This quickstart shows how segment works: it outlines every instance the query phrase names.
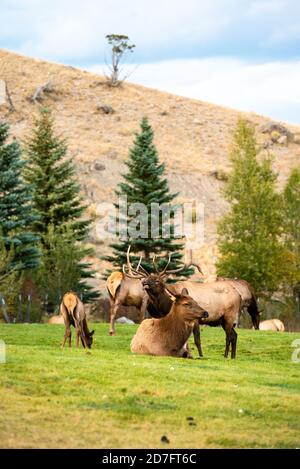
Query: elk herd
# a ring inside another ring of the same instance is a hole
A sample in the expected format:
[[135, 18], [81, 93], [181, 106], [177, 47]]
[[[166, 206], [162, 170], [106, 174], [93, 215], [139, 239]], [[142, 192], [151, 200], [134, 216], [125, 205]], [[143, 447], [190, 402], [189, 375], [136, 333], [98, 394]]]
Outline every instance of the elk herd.
[[[230, 351], [231, 358], [236, 358], [237, 334], [236, 330], [242, 310], [246, 309], [252, 319], [253, 329], [284, 331], [283, 323], [278, 320], [259, 321], [260, 314], [255, 294], [249, 283], [243, 280], [223, 278], [219, 277], [205, 278], [199, 265], [192, 261], [192, 252], [190, 251], [190, 261], [175, 269], [168, 269], [171, 259], [171, 254], [164, 268], [159, 271], [155, 255], [152, 260], [155, 272], [149, 274], [141, 264], [142, 260], [142, 255], [136, 267], [130, 262], [130, 245], [127, 252], [127, 263], [123, 265], [122, 272], [114, 272], [107, 278], [107, 287], [110, 303], [110, 318], [109, 335], [116, 334], [115, 323], [119, 306], [135, 306], [140, 312], [140, 324], [131, 342], [131, 352], [138, 354], [143, 354], [192, 358], [188, 343], [189, 337], [193, 334], [199, 357], [203, 356], [201, 344], [200, 325], [215, 326], [221, 325], [225, 333], [225, 347], [224, 356], [227, 358]], [[80, 340], [84, 348], [91, 348], [94, 331], [89, 331], [83, 304], [75, 293], [69, 292], [64, 295], [60, 307], [59, 323], [62, 317], [65, 325], [65, 333], [62, 346], [68, 341], [71, 347], [71, 325], [75, 327], [77, 347]], [[178, 274], [191, 266], [196, 267], [201, 275], [195, 280], [185, 280], [174, 283], [168, 283], [174, 273]]]

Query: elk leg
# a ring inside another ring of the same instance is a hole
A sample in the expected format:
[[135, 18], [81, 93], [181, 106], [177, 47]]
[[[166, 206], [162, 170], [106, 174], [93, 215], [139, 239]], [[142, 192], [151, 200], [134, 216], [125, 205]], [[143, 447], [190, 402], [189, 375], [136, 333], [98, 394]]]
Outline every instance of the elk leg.
[[198, 350], [199, 356], [199, 357], [203, 357], [203, 355], [201, 346], [200, 331], [200, 326], [198, 322], [195, 322], [194, 325], [193, 330], [194, 342]]
[[230, 347], [231, 337], [230, 333], [226, 332], [226, 343], [224, 357], [227, 358], [228, 358], [229, 349]]
[[109, 334], [111, 335], [115, 335], [115, 322], [118, 306], [119, 308], [119, 304], [120, 303], [116, 302], [111, 306], [110, 319], [110, 325]]
[[79, 345], [79, 341], [80, 333], [78, 329], [76, 332], [76, 346], [78, 349]]
[[83, 330], [82, 325], [79, 321], [75, 320], [75, 325], [77, 336], [77, 341], [76, 345], [78, 346], [79, 338], [80, 337], [83, 348], [86, 348], [85, 337], [81, 335], [83, 334], [81, 333]]
[[69, 346], [70, 348], [71, 346], [71, 332], [70, 325], [66, 326], [66, 328], [65, 333], [62, 345], [62, 348], [64, 348], [66, 341], [68, 338]]
[[236, 352], [237, 338], [237, 333], [234, 328], [232, 328], [231, 337], [231, 357], [233, 360], [236, 356]]
[[224, 329], [226, 336], [226, 343], [224, 355], [225, 358], [228, 358], [228, 355], [231, 342], [231, 337], [232, 325], [225, 322], [223, 317], [222, 324], [222, 328]]
[[140, 322], [142, 322], [145, 317], [145, 315], [147, 307], [148, 300], [147, 296], [144, 296], [142, 302], [140, 309]]

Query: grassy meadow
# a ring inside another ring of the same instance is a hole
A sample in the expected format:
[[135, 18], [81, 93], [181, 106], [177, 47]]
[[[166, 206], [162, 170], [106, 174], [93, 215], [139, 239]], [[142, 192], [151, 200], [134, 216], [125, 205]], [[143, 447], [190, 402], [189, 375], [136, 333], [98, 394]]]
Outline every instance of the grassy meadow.
[[[0, 447], [5, 448], [152, 448], [294, 448], [300, 446], [300, 365], [291, 361], [292, 341], [300, 337], [300, 333], [275, 333], [238, 329], [237, 359], [232, 361], [223, 357], [225, 336], [222, 328], [203, 328], [202, 335], [204, 358], [192, 360], [163, 357], [133, 356], [128, 345], [137, 326], [117, 325], [117, 336], [108, 337], [108, 324], [95, 324], [95, 338], [91, 354], [87, 354], [82, 348], [60, 349], [64, 329], [63, 325], [33, 324], [0, 324], [0, 338], [6, 342], [6, 364], [0, 364]], [[163, 435], [168, 438], [169, 443], [160, 442]], [[196, 352], [191, 341], [194, 357]]]

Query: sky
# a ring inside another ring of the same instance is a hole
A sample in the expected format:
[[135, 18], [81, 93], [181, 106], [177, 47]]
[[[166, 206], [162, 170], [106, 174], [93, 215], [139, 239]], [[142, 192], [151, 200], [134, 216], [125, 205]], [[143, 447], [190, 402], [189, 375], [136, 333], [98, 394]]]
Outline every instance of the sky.
[[124, 65], [124, 71], [130, 71], [129, 81], [178, 94], [227, 106], [241, 110], [257, 112], [279, 120], [300, 124], [300, 0], [93, 0], [0, 0], [0, 47], [30, 56], [94, 71], [103, 74], [106, 68], [105, 61], [109, 56], [109, 49], [104, 36], [111, 33], [127, 35], [137, 47], [128, 59], [129, 65]]

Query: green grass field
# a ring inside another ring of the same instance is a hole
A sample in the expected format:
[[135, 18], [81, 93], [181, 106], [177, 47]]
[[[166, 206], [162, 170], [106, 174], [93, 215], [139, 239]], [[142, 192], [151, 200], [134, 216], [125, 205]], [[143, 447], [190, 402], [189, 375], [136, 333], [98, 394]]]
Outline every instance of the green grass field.
[[[29, 325], [12, 325], [0, 324], [0, 337], [7, 345], [7, 362], [0, 365], [0, 447], [5, 448], [62, 448], [66, 447], [79, 448], [125, 448], [161, 448], [255, 448], [260, 447], [291, 448], [300, 447], [300, 365], [291, 361], [292, 343], [300, 334], [263, 332], [239, 329], [237, 357], [235, 361], [222, 357], [225, 339], [222, 328], [203, 328], [202, 335], [204, 358], [193, 360], [132, 355], [128, 347], [136, 326], [118, 326], [116, 337], [108, 337], [108, 324], [97, 324], [93, 349], [90, 355], [81, 348], [59, 349], [64, 327], [60, 325], [33, 324]], [[168, 437], [170, 444], [160, 442], [163, 435]]]

